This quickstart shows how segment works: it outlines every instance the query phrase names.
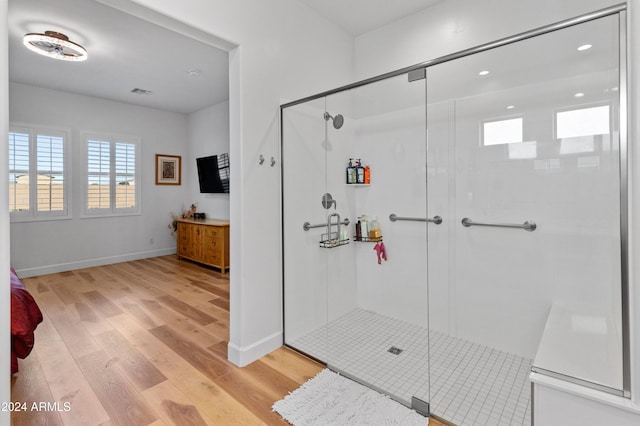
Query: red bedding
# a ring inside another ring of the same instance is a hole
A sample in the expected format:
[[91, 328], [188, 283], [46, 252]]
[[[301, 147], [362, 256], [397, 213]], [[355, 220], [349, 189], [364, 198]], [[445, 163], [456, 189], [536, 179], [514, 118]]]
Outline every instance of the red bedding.
[[31, 351], [34, 345], [34, 331], [39, 323], [43, 320], [42, 313], [33, 298], [23, 286], [12, 266], [10, 275], [11, 283], [11, 370], [12, 374], [18, 371], [18, 357], [24, 359]]

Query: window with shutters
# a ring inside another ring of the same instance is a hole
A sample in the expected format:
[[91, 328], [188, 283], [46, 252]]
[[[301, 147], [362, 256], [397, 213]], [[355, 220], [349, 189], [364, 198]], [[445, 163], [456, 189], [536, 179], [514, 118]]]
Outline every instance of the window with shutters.
[[85, 135], [87, 157], [86, 192], [85, 214], [93, 216], [104, 215], [140, 214], [139, 193], [137, 184], [139, 171], [138, 160], [139, 142], [137, 138], [106, 135]]
[[61, 219], [69, 217], [68, 202], [68, 195], [69, 187], [67, 178], [68, 172], [67, 161], [67, 132], [62, 130], [12, 125], [8, 134], [9, 190], [9, 209], [12, 221], [28, 220]]

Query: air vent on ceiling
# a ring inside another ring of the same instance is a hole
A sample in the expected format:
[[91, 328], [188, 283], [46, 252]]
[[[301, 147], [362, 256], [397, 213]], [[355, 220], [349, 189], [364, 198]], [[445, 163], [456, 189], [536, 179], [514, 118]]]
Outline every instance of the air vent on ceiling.
[[135, 88], [131, 90], [131, 92], [137, 94], [142, 95], [146, 95], [151, 93], [151, 91], [149, 90], [139, 88]]

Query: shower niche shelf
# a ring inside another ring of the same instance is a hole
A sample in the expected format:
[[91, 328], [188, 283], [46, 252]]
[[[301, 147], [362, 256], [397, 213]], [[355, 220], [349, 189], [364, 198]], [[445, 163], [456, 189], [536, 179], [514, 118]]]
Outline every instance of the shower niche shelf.
[[372, 185], [370, 184], [365, 184], [359, 183], [361, 184], [355, 183], [357, 184], [345, 184], [345, 186], [350, 187], [369, 187]]

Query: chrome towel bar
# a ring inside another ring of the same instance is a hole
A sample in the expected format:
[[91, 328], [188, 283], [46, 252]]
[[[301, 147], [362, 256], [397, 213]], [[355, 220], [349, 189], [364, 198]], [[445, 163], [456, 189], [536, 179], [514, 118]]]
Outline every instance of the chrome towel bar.
[[442, 217], [438, 216], [434, 216], [433, 218], [424, 218], [404, 217], [400, 217], [395, 214], [391, 213], [389, 217], [390, 221], [394, 222], [397, 221], [412, 221], [427, 222], [434, 223], [437, 225], [441, 224], [443, 221]]
[[532, 232], [532, 231], [536, 230], [537, 226], [533, 221], [527, 221], [522, 224], [493, 223], [475, 222], [468, 218], [463, 218], [461, 222], [463, 226], [467, 227], [474, 226], [500, 227], [509, 228], [517, 228]]
[[[308, 231], [310, 229], [314, 228], [327, 227], [328, 225], [327, 223], [312, 225], [308, 222], [304, 222], [303, 227], [304, 231]], [[345, 225], [345, 226], [349, 225], [350, 222], [348, 218], [346, 218], [341, 222], [338, 223], [341, 225]], [[332, 224], [335, 225], [335, 224], [336, 223]]]

